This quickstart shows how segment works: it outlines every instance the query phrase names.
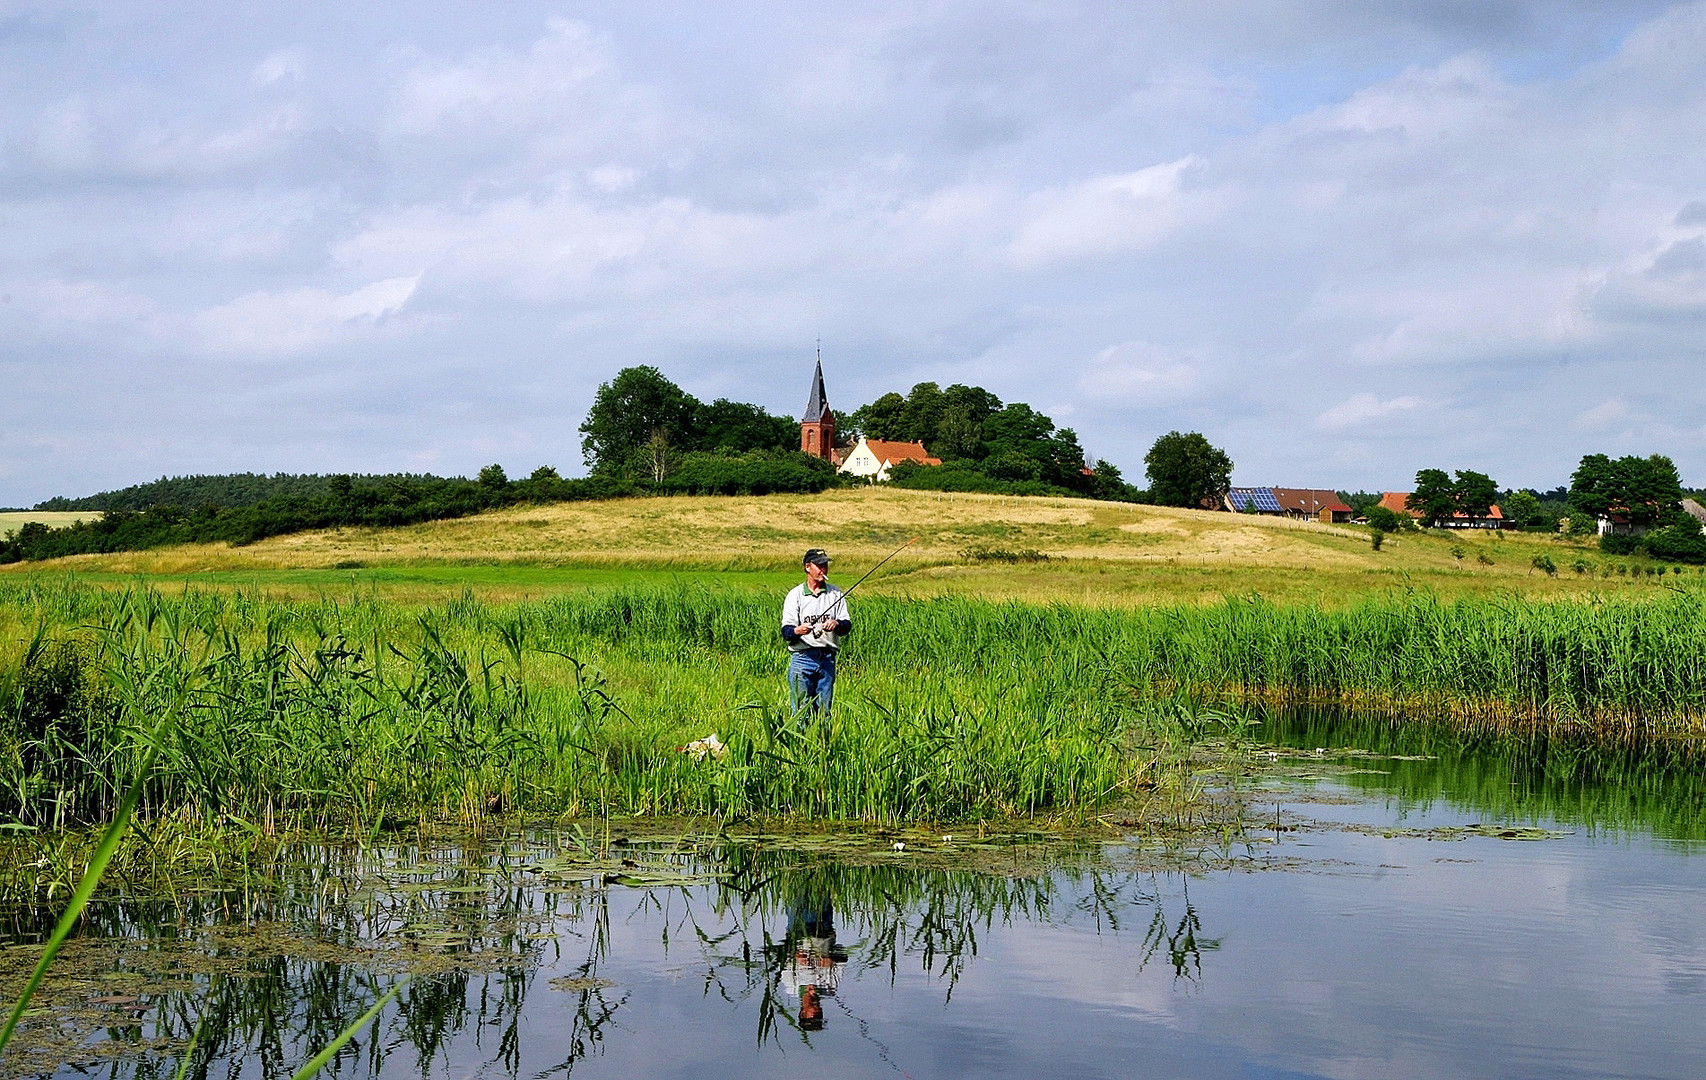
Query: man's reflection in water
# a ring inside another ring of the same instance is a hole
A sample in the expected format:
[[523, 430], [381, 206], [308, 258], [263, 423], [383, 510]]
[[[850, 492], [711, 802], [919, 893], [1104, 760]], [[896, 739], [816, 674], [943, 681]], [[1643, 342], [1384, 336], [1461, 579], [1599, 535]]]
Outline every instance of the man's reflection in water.
[[813, 889], [798, 896], [789, 911], [787, 931], [784, 943], [786, 953], [779, 975], [782, 987], [799, 998], [799, 1025], [802, 1030], [814, 1031], [824, 1028], [823, 998], [836, 993], [848, 954], [836, 944], [833, 920], [833, 903], [827, 892]]

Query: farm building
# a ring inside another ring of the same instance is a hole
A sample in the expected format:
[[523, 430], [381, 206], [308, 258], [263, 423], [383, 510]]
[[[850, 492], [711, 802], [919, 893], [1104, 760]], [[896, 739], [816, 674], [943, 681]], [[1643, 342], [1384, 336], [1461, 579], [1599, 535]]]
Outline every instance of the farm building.
[[1236, 513], [1251, 513], [1270, 516], [1284, 516], [1285, 512], [1278, 502], [1274, 489], [1262, 487], [1235, 487], [1228, 490], [1224, 498], [1224, 505], [1226, 509]]
[[[1505, 520], [1499, 507], [1495, 503], [1483, 517], [1456, 513], [1450, 518], [1438, 522], [1441, 527], [1454, 528], [1501, 529], [1505, 527]], [[1397, 514], [1419, 519], [1421, 515], [1406, 508], [1405, 504], [1411, 493], [1407, 492], [1383, 492], [1379, 505]]]
[[838, 472], [879, 481], [888, 481], [890, 467], [901, 461], [911, 461], [930, 466], [941, 465], [940, 459], [930, 456], [921, 443], [875, 440], [861, 437], [851, 448], [837, 452], [841, 459]]
[[1356, 512], [1338, 497], [1337, 492], [1333, 490], [1274, 488], [1274, 494], [1278, 504], [1287, 516], [1315, 520], [1325, 523], [1343, 523], [1351, 521]]

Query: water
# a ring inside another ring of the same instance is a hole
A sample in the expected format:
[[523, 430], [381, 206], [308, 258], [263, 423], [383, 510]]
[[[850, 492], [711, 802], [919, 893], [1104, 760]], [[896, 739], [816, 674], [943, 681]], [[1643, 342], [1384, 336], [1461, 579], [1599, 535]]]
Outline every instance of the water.
[[[974, 847], [972, 839], [910, 836], [899, 852], [884, 839], [840, 862], [820, 839], [745, 841], [685, 854], [640, 844], [614, 850], [632, 884], [574, 881], [575, 849], [558, 835], [356, 855], [326, 851], [257, 888], [103, 906], [73, 953], [55, 1005], [83, 1017], [73, 1045], [6, 1065], [56, 1076], [171, 1077], [200, 1022], [190, 1077], [286, 1077], [408, 969], [411, 982], [338, 1064], [339, 1075], [357, 1077], [1149, 1076], [1164, 1077], [1696, 1077], [1706, 1070], [1706, 876], [1686, 748], [1466, 736], [1457, 728], [1391, 730], [1376, 722], [1307, 715], [1267, 724], [1278, 758], [1257, 751], [1240, 783], [1267, 828], [1182, 861], [1118, 843], [1053, 849]], [[944, 850], [1020, 872], [1011, 877], [954, 869]], [[645, 887], [661, 872], [688, 874], [679, 885]]]

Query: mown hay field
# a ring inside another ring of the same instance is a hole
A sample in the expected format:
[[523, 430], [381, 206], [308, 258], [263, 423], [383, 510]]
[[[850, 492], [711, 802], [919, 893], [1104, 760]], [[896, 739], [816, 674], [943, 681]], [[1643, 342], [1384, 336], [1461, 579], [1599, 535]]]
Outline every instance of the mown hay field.
[[15, 532], [24, 525], [32, 523], [40, 523], [53, 528], [63, 527], [85, 520], [91, 520], [100, 516], [99, 511], [0, 511], [0, 536]]
[[[11, 576], [72, 571], [85, 578], [179, 578], [207, 584], [257, 585], [303, 597], [355, 582], [401, 600], [429, 601], [470, 588], [487, 600], [516, 599], [583, 587], [665, 580], [724, 581], [777, 588], [797, 576], [800, 553], [808, 546], [826, 546], [836, 557], [835, 576], [846, 582], [915, 535], [919, 539], [863, 590], [915, 596], [956, 595], [1107, 606], [1214, 603], [1226, 596], [1256, 594], [1277, 602], [1341, 607], [1367, 595], [1420, 588], [1445, 597], [1510, 594], [1539, 597], [1648, 592], [1699, 572], [1652, 574], [1647, 560], [1603, 556], [1590, 543], [1534, 534], [1444, 530], [1390, 535], [1375, 552], [1367, 528], [1082, 500], [962, 495], [863, 487], [802, 496], [645, 498], [523, 507], [461, 519], [390, 529], [343, 529], [290, 535], [247, 546], [203, 545], [17, 565], [0, 569]], [[1550, 559], [1556, 574], [1534, 567], [1536, 558]]]

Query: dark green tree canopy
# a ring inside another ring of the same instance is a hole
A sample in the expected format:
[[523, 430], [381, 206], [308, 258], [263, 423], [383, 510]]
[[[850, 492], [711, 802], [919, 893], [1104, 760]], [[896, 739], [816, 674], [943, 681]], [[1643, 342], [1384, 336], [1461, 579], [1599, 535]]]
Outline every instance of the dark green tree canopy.
[[944, 396], [935, 382], [925, 382], [914, 385], [906, 398], [901, 420], [902, 438], [907, 441], [927, 443], [935, 439], [945, 407]]
[[1470, 470], [1457, 470], [1453, 489], [1456, 511], [1471, 517], [1487, 517], [1497, 498], [1497, 485], [1488, 475]]
[[1450, 475], [1446, 470], [1428, 468], [1420, 470], [1416, 473], [1414, 490], [1406, 498], [1405, 507], [1419, 515], [1425, 525], [1434, 526], [1440, 521], [1451, 517], [1457, 510], [1454, 485]]
[[889, 392], [867, 405], [853, 411], [839, 428], [854, 437], [860, 436], [883, 441], [908, 441], [903, 438], [902, 415], [907, 402], [899, 393]]
[[1633, 525], [1648, 526], [1669, 519], [1680, 505], [1682, 490], [1678, 473], [1671, 459], [1660, 454], [1645, 458], [1629, 455], [1615, 460], [1601, 453], [1583, 456], [1574, 474], [1567, 500], [1571, 508], [1592, 516], [1603, 516], [1615, 512], [1625, 515]]
[[1473, 517], [1486, 517], [1498, 496], [1497, 485], [1488, 475], [1471, 470], [1458, 470], [1455, 477], [1442, 469], [1422, 469], [1416, 474], [1415, 489], [1406, 499], [1406, 508], [1418, 514], [1425, 525], [1433, 526], [1458, 514]]
[[944, 460], [973, 460], [983, 456], [983, 422], [1002, 408], [1001, 399], [980, 387], [955, 384], [942, 391], [943, 409], [935, 431], [931, 437], [924, 440], [927, 448], [932, 454]]
[[762, 407], [721, 398], [707, 404], [700, 402], [650, 366], [624, 368], [611, 381], [600, 386], [591, 409], [580, 427], [584, 458], [595, 475], [635, 477], [649, 475], [658, 481], [684, 453], [699, 452], [737, 456], [754, 452], [785, 453], [798, 448], [799, 424], [791, 419], [771, 414]]
[[1172, 431], [1158, 438], [1144, 459], [1150, 484], [1150, 495], [1156, 504], [1186, 507], [1200, 507], [1217, 502], [1229, 488], [1233, 463], [1225, 452], [1213, 446], [1199, 432], [1183, 433]]
[[1544, 515], [1540, 499], [1527, 490], [1516, 490], [1505, 496], [1501, 503], [1501, 509], [1506, 518], [1520, 527], [1528, 527], [1544, 523]]
[[788, 418], [776, 416], [759, 406], [719, 398], [708, 405], [699, 404], [695, 411], [692, 449], [717, 453], [738, 454], [756, 450], [784, 451], [798, 448], [800, 435], [799, 423]]
[[639, 366], [622, 369], [610, 382], [599, 385], [594, 402], [580, 428], [584, 460], [594, 474], [616, 475], [633, 469], [636, 457], [650, 441], [654, 432], [662, 432], [671, 445], [687, 445], [692, 440], [694, 415], [699, 403], [652, 366]]

